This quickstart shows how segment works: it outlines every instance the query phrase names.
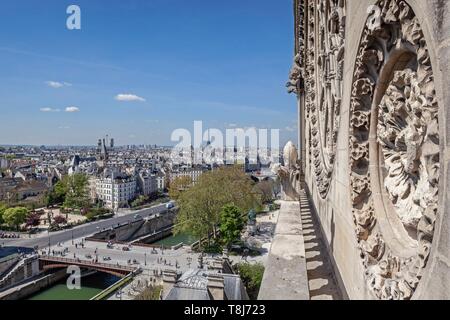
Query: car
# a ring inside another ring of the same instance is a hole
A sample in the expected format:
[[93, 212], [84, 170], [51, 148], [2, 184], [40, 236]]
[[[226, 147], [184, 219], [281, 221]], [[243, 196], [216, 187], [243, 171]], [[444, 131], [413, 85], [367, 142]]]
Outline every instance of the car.
[[134, 220], [137, 221], [144, 219], [141, 217], [143, 216], [138, 215], [140, 214], [135, 214], [137, 215], [134, 215]]
[[125, 246], [121, 248], [123, 249], [121, 250], [126, 251], [130, 251], [130, 248], [127, 246]]
[[175, 207], [175, 205], [173, 201], [170, 202], [166, 204], [166, 209], [171, 209]]

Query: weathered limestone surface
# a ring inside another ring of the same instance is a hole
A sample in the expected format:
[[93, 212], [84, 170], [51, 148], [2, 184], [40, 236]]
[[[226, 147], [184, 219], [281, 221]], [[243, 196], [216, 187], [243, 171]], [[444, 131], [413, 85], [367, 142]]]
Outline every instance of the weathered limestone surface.
[[[450, 299], [450, 180], [450, 23], [450, 0], [296, 0], [296, 56], [289, 84], [289, 91], [296, 93], [303, 102], [304, 122], [300, 123], [302, 142], [306, 149], [306, 156], [302, 158], [306, 183], [312, 199], [343, 296], [352, 299]], [[334, 39], [329, 48], [321, 48], [323, 34], [328, 35], [326, 39]], [[321, 83], [321, 79], [330, 82], [328, 86]]]
[[300, 203], [296, 201], [282, 201], [279, 215], [274, 237], [271, 247], [270, 252], [258, 298], [260, 300], [309, 300], [309, 293], [307, 276], [306, 263], [302, 224], [300, 214]]

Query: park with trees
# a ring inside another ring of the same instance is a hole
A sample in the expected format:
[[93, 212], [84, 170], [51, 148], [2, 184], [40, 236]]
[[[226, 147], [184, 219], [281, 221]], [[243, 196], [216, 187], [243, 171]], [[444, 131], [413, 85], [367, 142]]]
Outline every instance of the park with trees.
[[240, 166], [230, 166], [216, 169], [202, 174], [194, 185], [186, 179], [177, 181], [175, 190], [173, 185], [169, 188], [176, 197], [179, 210], [174, 230], [175, 234], [180, 233], [187, 233], [199, 239], [206, 239], [200, 246], [203, 252], [219, 252], [224, 248], [230, 248], [232, 244], [239, 242], [247, 221], [247, 214], [251, 208], [261, 212], [262, 205], [273, 200], [273, 187], [268, 181], [261, 186], [247, 175]]
[[[68, 223], [68, 213], [82, 215], [89, 221], [100, 218], [105, 218], [111, 215], [110, 211], [90, 202], [88, 191], [88, 177], [83, 174], [66, 175], [59, 181], [55, 185], [45, 196], [44, 202], [46, 207], [51, 208], [44, 219], [40, 218], [45, 214], [43, 210], [36, 210], [24, 206], [16, 205], [8, 205], [0, 203], [0, 226], [2, 230], [19, 231], [23, 231], [30, 230], [39, 226], [42, 220], [48, 221], [50, 231], [55, 231], [60, 229], [65, 226], [71, 227]], [[60, 209], [60, 214], [53, 215], [52, 212], [56, 206]]]

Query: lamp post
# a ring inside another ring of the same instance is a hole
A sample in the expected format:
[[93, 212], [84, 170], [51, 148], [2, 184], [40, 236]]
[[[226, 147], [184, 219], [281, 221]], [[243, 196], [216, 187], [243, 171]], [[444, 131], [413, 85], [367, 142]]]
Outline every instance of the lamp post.
[[74, 231], [72, 228], [72, 245], [74, 245]]
[[145, 261], [145, 266], [147, 266], [147, 260], [146, 262], [147, 255], [148, 254], [144, 253]]
[[48, 256], [50, 256], [51, 246], [50, 234], [50, 230], [48, 228]]

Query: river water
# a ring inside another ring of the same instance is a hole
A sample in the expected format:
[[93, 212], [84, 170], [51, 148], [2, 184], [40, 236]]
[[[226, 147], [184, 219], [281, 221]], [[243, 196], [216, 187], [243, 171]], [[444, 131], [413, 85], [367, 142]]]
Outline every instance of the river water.
[[92, 275], [81, 278], [81, 290], [68, 290], [66, 283], [66, 279], [62, 280], [47, 288], [27, 298], [27, 300], [88, 300], [101, 292], [119, 280], [121, 278], [104, 273], [98, 272]]
[[168, 247], [177, 245], [181, 243], [185, 244], [186, 245], [190, 245], [196, 241], [197, 239], [193, 236], [189, 234], [185, 233], [178, 233], [180, 234], [170, 236], [153, 243], [154, 244], [159, 245], [163, 245]]

